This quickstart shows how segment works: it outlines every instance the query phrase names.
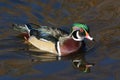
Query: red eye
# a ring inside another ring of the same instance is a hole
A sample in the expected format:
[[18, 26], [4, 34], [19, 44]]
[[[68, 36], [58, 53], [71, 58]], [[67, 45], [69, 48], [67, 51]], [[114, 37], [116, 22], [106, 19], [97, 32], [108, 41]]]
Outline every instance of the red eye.
[[84, 32], [84, 30], [82, 29], [80, 29], [80, 32]]

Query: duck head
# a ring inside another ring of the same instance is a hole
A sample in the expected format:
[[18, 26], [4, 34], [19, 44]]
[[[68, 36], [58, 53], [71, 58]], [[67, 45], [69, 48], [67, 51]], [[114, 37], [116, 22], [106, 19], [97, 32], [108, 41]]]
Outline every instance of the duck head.
[[78, 23], [74, 23], [72, 29], [71, 37], [76, 41], [83, 41], [85, 38], [91, 41], [95, 41], [94, 40], [89, 34], [89, 29], [87, 25]]

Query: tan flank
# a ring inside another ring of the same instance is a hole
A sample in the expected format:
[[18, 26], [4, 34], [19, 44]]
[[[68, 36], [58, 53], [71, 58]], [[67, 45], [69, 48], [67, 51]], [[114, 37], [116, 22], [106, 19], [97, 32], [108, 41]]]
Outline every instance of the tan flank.
[[47, 51], [48, 52], [57, 54], [55, 47], [55, 44], [50, 41], [46, 41], [41, 39], [39, 41], [36, 37], [32, 36], [31, 36], [28, 41], [37, 48], [43, 51]]

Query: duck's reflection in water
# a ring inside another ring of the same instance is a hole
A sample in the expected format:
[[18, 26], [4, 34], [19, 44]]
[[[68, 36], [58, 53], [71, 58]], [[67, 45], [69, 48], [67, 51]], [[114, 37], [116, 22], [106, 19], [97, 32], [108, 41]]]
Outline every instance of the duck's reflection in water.
[[[38, 70], [33, 68], [35, 65], [38, 65], [38, 66], [38, 67], [42, 66], [42, 63], [46, 63], [49, 64], [47, 65], [52, 64], [48, 62], [53, 62], [54, 64], [54, 61], [56, 66], [58, 65], [60, 67], [58, 64], [60, 60], [61, 61], [64, 62], [69, 61], [70, 65], [71, 65], [74, 67], [72, 68], [80, 71], [83, 72], [90, 72], [90, 67], [94, 66], [93, 65], [93, 64], [88, 63], [85, 58], [85, 55], [83, 54], [76, 54], [64, 57], [59, 57], [49, 53], [45, 53], [35, 52], [30, 51], [26, 53], [30, 54], [28, 56], [28, 57], [21, 59], [23, 58], [17, 58], [17, 59], [12, 57], [9, 59], [5, 60], [1, 60], [0, 63], [0, 75], [7, 75], [5, 74], [15, 76], [21, 76], [27, 74], [31, 75], [34, 74], [41, 74], [41, 70]], [[66, 63], [61, 64], [60, 62], [60, 65], [64, 65]], [[19, 56], [23, 56], [22, 54]], [[45, 68], [46, 70], [46, 67], [44, 64]], [[60, 66], [63, 67], [65, 66]], [[12, 56], [11, 54], [10, 56]]]
[[[62, 56], [62, 57], [54, 55], [54, 54], [43, 52], [40, 53], [39, 50], [36, 50], [35, 48], [33, 49], [29, 49], [30, 51], [30, 56], [32, 56], [32, 57], [31, 61], [34, 62], [43, 62], [58, 61], [62, 61], [60, 60], [64, 61], [67, 60], [71, 61], [71, 66], [72, 64], [73, 68], [78, 70], [82, 72], [90, 72], [90, 68], [95, 64], [87, 62], [85, 58], [85, 52], [77, 52], [73, 54], [66, 56]], [[33, 52], [35, 51], [39, 51], [37, 52]]]
[[82, 56], [83, 54], [82, 55], [80, 54], [78, 55], [72, 59], [72, 63], [74, 68], [79, 70], [83, 72], [90, 72], [90, 68], [95, 64], [87, 62], [84, 56]]

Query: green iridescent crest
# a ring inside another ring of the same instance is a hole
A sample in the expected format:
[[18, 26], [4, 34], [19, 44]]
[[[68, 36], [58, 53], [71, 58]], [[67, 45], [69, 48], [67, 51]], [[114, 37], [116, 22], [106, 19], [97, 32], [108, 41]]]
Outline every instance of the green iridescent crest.
[[74, 23], [73, 26], [74, 27], [82, 28], [86, 30], [87, 31], [89, 31], [89, 29], [87, 25], [78, 23]]

